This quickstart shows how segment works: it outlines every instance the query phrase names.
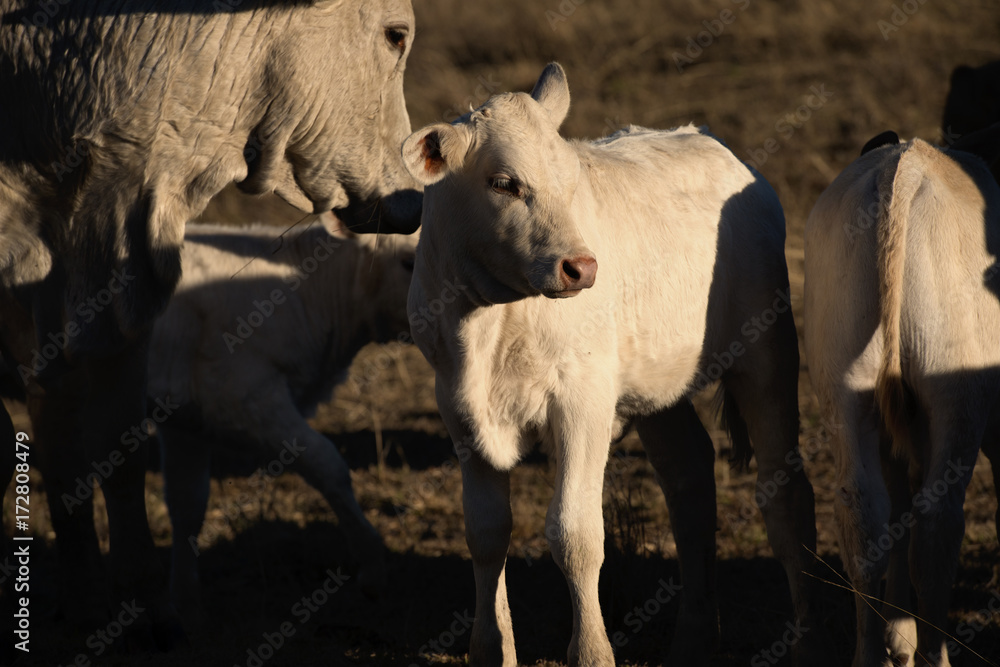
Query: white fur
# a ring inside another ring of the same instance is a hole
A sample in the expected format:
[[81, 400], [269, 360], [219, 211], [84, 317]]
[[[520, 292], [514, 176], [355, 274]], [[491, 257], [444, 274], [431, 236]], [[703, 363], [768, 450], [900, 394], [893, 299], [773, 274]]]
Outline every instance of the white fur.
[[[1000, 243], [1000, 191], [981, 160], [960, 152], [944, 153], [919, 140], [870, 151], [851, 164], [818, 199], [806, 225], [805, 336], [811, 380], [819, 396], [826, 423], [832, 424], [839, 500], [835, 505], [843, 562], [853, 584], [862, 594], [879, 595], [879, 579], [889, 571], [888, 602], [911, 610], [910, 582], [916, 587], [922, 617], [939, 628], [948, 628], [947, 608], [964, 527], [962, 509], [966, 486], [1000, 389], [1000, 311], [996, 257]], [[865, 599], [856, 598], [858, 643], [853, 665], [861, 667], [890, 664], [887, 648], [906, 664], [948, 666], [945, 634], [918, 622], [917, 645], [907, 616], [884, 606], [891, 632]], [[888, 338], [900, 349], [902, 380], [907, 392], [900, 428], [887, 419], [896, 455], [890, 454], [889, 440], [880, 437], [882, 417], [874, 396], [885, 351], [882, 309], [893, 303], [880, 288], [880, 257], [892, 255], [880, 243], [898, 244], [901, 271], [886, 277], [891, 291], [899, 295], [898, 332]], [[906, 511], [915, 519], [912, 534], [895, 535]], [[947, 485], [940, 497], [933, 490], [935, 483]], [[986, 438], [996, 440], [995, 425]], [[910, 193], [909, 202], [893, 201]], [[906, 211], [895, 217], [889, 211]]]
[[[278, 241], [279, 228], [189, 225], [183, 252], [184, 276], [164, 315], [156, 323], [150, 349], [149, 396], [182, 406], [161, 424], [167, 501], [174, 529], [172, 586], [177, 603], [197, 607], [198, 597], [195, 542], [204, 518], [208, 496], [210, 445], [219, 440], [249, 449], [268, 463], [280, 460], [281, 468], [297, 472], [322, 493], [338, 516], [361, 568], [361, 585], [374, 591], [385, 585], [382, 542], [354, 499], [348, 468], [334, 445], [305, 421], [344, 377], [355, 354], [367, 343], [409, 339], [406, 305], [416, 239], [412, 237], [382, 237], [353, 237], [329, 234], [323, 227], [289, 231]], [[251, 312], [271, 312], [257, 328], [238, 329]]]
[[[175, 2], [124, 4], [108, 0], [77, 0], [41, 6], [33, 0], [0, 0], [0, 91], [0, 119], [0, 349], [28, 385], [35, 438], [54, 454], [41, 462], [51, 498], [74, 495], [75, 478], [86, 475], [90, 461], [106, 461], [120, 454], [119, 436], [145, 419], [145, 370], [149, 332], [180, 277], [180, 256], [185, 224], [202, 211], [212, 197], [233, 181], [252, 194], [274, 192], [308, 212], [340, 209], [341, 218], [370, 230], [411, 229], [417, 225], [420, 193], [399, 159], [398, 145], [410, 130], [401, 81], [415, 30], [411, 1], [343, 2]], [[108, 509], [115, 593], [151, 609], [135, 626], [156, 625], [159, 637], [168, 637], [176, 624], [163, 587], [142, 499], [144, 459], [139, 451], [102, 483]], [[81, 553], [97, 554], [89, 500], [74, 512], [53, 502], [53, 524], [61, 543], [60, 580], [85, 586], [96, 580]], [[80, 597], [95, 591], [64, 591], [63, 609], [70, 613], [97, 607]], [[387, 28], [406, 31], [405, 45], [386, 38]], [[116, 284], [116, 271], [131, 278]], [[102, 298], [99, 310], [88, 304]]]
[[[574, 606], [574, 631], [569, 650], [570, 664], [613, 664], [597, 598], [597, 578], [603, 556], [602, 481], [610, 440], [635, 418], [675, 517], [686, 575], [682, 619], [671, 650], [678, 664], [704, 663], [718, 632], [714, 584], [714, 449], [688, 402], [697, 374], [734, 341], [746, 341], [740, 327], [773, 304], [776, 292], [787, 289], [783, 215], [774, 191], [716, 139], [691, 126], [667, 132], [631, 127], [608, 140], [565, 142], [557, 133], [570, 101], [563, 69], [550, 64], [532, 94], [501, 94], [452, 126], [435, 125], [416, 132], [404, 145], [404, 155], [415, 177], [427, 184], [423, 228], [408, 306], [415, 341], [435, 368], [439, 406], [462, 459], [467, 536], [476, 571], [477, 609], [470, 656], [472, 664], [516, 664], [504, 579], [504, 562], [510, 535], [509, 471], [536, 440], [550, 449], [557, 462], [556, 488], [545, 527], [551, 550], [569, 583]], [[803, 544], [814, 544], [811, 486], [788, 462], [795, 453], [797, 347], [789, 309], [765, 335], [739, 355], [723, 377], [750, 425], [764, 476], [786, 470], [790, 482], [766, 510], [772, 542], [791, 575], [797, 606], [805, 599]], [[597, 259], [596, 283], [571, 298], [559, 298], [558, 275], [563, 258], [588, 254]], [[493, 190], [494, 175], [506, 174], [523, 186], [523, 198]], [[458, 298], [432, 312], [449, 285], [457, 286]]]

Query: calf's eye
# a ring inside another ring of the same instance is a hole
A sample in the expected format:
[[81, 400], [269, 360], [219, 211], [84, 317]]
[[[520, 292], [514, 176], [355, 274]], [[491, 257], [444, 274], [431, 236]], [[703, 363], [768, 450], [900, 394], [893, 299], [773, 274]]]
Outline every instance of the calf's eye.
[[492, 190], [497, 193], [520, 198], [523, 196], [523, 190], [520, 183], [516, 180], [506, 175], [496, 175], [489, 178], [489, 183]]

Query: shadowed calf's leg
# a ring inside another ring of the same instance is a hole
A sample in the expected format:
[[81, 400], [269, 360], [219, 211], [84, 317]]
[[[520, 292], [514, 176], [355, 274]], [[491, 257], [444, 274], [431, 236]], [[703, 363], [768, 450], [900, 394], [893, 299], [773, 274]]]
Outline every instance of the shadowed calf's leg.
[[512, 528], [512, 515], [510, 505], [510, 472], [496, 470], [474, 450], [456, 438], [456, 447], [464, 447], [461, 465], [463, 486], [463, 506], [465, 518], [465, 533], [474, 567], [476, 590], [476, 610], [470, 644], [470, 664], [480, 667], [489, 666], [513, 667], [517, 664], [512, 626], [505, 582], [505, 565]]
[[718, 605], [716, 595], [716, 534], [717, 520], [714, 470], [715, 448], [689, 400], [685, 400], [674, 407], [637, 420], [636, 424], [638, 432], [666, 499], [677, 548], [681, 575], [682, 591], [678, 621], [670, 647], [668, 663], [677, 666], [707, 664], [711, 652], [718, 648], [719, 638]]
[[784, 567], [790, 586], [796, 621], [795, 642], [789, 649], [797, 665], [816, 664], [826, 657], [821, 648], [825, 633], [814, 608], [817, 598], [816, 581], [808, 575], [813, 572], [816, 543], [815, 507], [813, 489], [805, 474], [804, 465], [798, 450], [798, 357], [795, 330], [790, 312], [778, 319], [762, 338], [750, 346], [733, 371], [723, 377], [723, 384], [735, 400], [753, 443], [758, 468], [756, 500], [763, 514], [769, 543], [775, 555]]

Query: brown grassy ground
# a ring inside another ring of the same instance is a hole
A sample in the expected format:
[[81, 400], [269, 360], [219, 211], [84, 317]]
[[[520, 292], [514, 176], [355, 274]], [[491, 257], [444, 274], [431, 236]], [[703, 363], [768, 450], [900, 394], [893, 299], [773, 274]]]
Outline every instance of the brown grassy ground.
[[[950, 70], [957, 64], [980, 64], [1000, 57], [1000, 9], [994, 0], [927, 1], [885, 40], [877, 21], [891, 21], [892, 2], [779, 0], [635, 1], [604, 0], [488, 3], [453, 0], [416, 0], [418, 34], [406, 81], [413, 127], [454, 116], [498, 90], [529, 89], [546, 61], [559, 59], [568, 71], [574, 102], [563, 131], [570, 136], [601, 136], [629, 123], [666, 128], [691, 121], [707, 125], [743, 159], [755, 159], [786, 207], [793, 308], [801, 319], [802, 224], [815, 197], [874, 134], [887, 128], [935, 141]], [[430, 370], [414, 348], [368, 348], [356, 362], [354, 378], [315, 416], [315, 426], [332, 436], [352, 464], [356, 493], [390, 548], [391, 588], [380, 602], [366, 601], [350, 582], [303, 625], [291, 611], [296, 601], [322, 584], [327, 568], [351, 567], [331, 512], [317, 493], [293, 476], [247, 478], [220, 464], [201, 546], [207, 622], [190, 630], [191, 646], [164, 656], [102, 656], [95, 664], [246, 665], [263, 637], [291, 619], [297, 633], [263, 665], [392, 665], [464, 663], [469, 634], [456, 619], [473, 609], [472, 571], [463, 537], [460, 476], [435, 408]], [[664, 504], [636, 439], [633, 435], [616, 447], [605, 490], [609, 553], [601, 581], [606, 623], [629, 639], [617, 654], [627, 664], [656, 664], [675, 623], [676, 601], [667, 605], [635, 631], [626, 615], [647, 601], [662, 580], [678, 579], [675, 549]], [[770, 555], [760, 515], [752, 509], [753, 473], [732, 473], [720, 459], [717, 468], [719, 503], [719, 569], [723, 643], [713, 665], [742, 665], [781, 636], [790, 610], [784, 576]], [[508, 578], [521, 662], [562, 665], [571, 628], [567, 588], [548, 554], [542, 528], [553, 473], [542, 457], [533, 457], [514, 473], [515, 524]], [[1000, 563], [992, 517], [996, 507], [987, 463], [981, 460], [968, 494], [966, 535], [951, 619], [986, 623], [969, 647], [1000, 664], [1000, 616], [979, 613], [1000, 589]], [[52, 618], [53, 537], [43, 512], [32, 519], [39, 549], [34, 572], [35, 651], [25, 664], [69, 664], [80, 654], [96, 659], [86, 640], [94, 628], [74, 629]], [[801, 380], [802, 441], [817, 499], [820, 555], [836, 569], [840, 567], [832, 531], [832, 463], [803, 361]], [[845, 593], [829, 585], [830, 664], [848, 664], [853, 642], [852, 602]], [[210, 219], [293, 221], [299, 217], [278, 205], [227, 195], [205, 214]], [[159, 473], [148, 474], [147, 509], [165, 563], [170, 537]], [[709, 41], [703, 21], [731, 20]], [[958, 664], [985, 665], [963, 649]], [[830, 94], [821, 106], [810, 96], [817, 88]], [[33, 502], [37, 514], [44, 490], [36, 483]], [[729, 445], [719, 431], [712, 429], [720, 452]], [[693, 60], [678, 71], [675, 52]], [[689, 38], [707, 44], [685, 54]]]

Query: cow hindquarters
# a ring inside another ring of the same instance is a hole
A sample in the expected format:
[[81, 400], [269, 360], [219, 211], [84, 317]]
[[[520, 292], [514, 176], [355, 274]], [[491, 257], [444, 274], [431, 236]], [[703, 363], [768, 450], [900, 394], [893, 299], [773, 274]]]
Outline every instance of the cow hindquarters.
[[716, 591], [716, 528], [717, 522], [714, 471], [715, 448], [690, 401], [684, 400], [676, 406], [636, 420], [636, 427], [666, 499], [677, 548], [683, 589], [678, 618], [666, 665], [707, 665], [712, 652], [719, 647], [719, 621]]

